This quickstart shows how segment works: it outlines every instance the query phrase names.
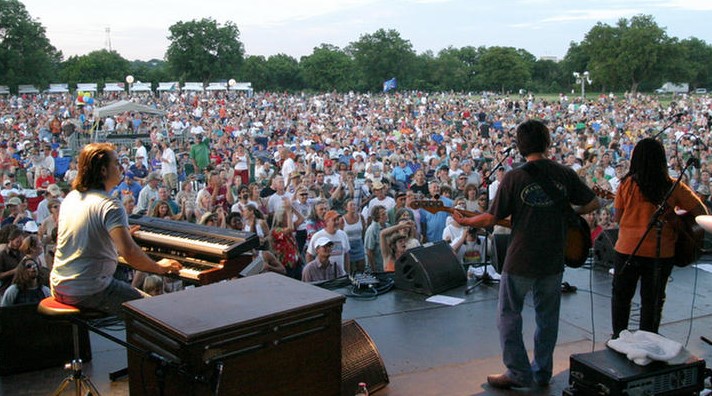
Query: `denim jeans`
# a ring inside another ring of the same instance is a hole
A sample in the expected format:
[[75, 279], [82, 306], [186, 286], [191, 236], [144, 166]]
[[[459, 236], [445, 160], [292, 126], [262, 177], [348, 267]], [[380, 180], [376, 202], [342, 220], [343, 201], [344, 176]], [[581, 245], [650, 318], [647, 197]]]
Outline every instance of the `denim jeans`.
[[58, 301], [81, 308], [95, 310], [114, 315], [120, 315], [122, 312], [122, 305], [124, 302], [146, 297], [149, 295], [132, 287], [127, 283], [113, 278], [110, 285], [102, 291], [93, 295], [85, 296], [68, 296], [55, 294], [55, 297]]
[[621, 331], [628, 329], [631, 306], [631, 302], [640, 280], [640, 295], [641, 305], [639, 329], [655, 333], [658, 332], [661, 319], [663, 305], [666, 297], [665, 292], [668, 279], [672, 271], [674, 260], [670, 258], [662, 259], [658, 261], [654, 258], [649, 258], [634, 256], [630, 264], [624, 267], [628, 255], [616, 252], [614, 276], [612, 286], [612, 298], [611, 302], [613, 337], [617, 338]]
[[[507, 369], [506, 375], [524, 385], [530, 385], [532, 381], [539, 383], [547, 383], [551, 379], [553, 368], [553, 353], [558, 335], [562, 273], [536, 278], [523, 277], [503, 272], [500, 282], [497, 325], [500, 333], [500, 341], [503, 354], [503, 361]], [[536, 329], [534, 336], [534, 357], [530, 363], [524, 343], [522, 332], [522, 318], [521, 314], [526, 296], [531, 289], [535, 311]]]

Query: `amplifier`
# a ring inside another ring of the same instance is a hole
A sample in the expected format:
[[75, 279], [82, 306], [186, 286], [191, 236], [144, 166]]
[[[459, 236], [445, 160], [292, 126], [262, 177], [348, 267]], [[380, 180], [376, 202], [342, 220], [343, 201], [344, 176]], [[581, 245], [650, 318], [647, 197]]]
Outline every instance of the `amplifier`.
[[626, 356], [610, 349], [606, 349], [590, 353], [570, 355], [570, 363], [569, 382], [573, 394], [580, 395], [599, 395], [603, 396], [612, 395], [663, 395], [667, 396], [696, 394], [704, 388], [705, 361], [692, 355], [685, 363], [676, 365], [669, 365], [663, 362], [653, 362], [646, 366], [640, 366], [628, 360]]

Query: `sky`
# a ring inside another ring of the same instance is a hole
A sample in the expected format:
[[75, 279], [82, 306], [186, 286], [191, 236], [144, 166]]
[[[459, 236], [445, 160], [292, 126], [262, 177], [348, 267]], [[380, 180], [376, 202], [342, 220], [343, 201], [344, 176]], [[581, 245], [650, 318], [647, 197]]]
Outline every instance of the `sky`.
[[665, 28], [668, 35], [681, 39], [696, 37], [712, 45], [712, 29], [708, 26], [712, 17], [712, 0], [608, 0], [586, 1], [556, 0], [223, 0], [150, 0], [80, 1], [20, 0], [33, 18], [42, 24], [50, 41], [66, 58], [110, 47], [128, 60], [163, 59], [168, 46], [169, 27], [177, 22], [211, 18], [222, 24], [230, 20], [237, 25], [246, 55], [264, 55], [286, 54], [297, 58], [311, 54], [314, 48], [324, 43], [342, 48], [379, 29], [394, 29], [420, 53], [430, 50], [435, 54], [446, 47], [485, 46], [506, 46], [524, 49], [538, 57], [564, 58], [571, 42], [580, 42], [597, 22], [614, 26], [619, 19], [641, 14], [652, 15], [658, 26]]

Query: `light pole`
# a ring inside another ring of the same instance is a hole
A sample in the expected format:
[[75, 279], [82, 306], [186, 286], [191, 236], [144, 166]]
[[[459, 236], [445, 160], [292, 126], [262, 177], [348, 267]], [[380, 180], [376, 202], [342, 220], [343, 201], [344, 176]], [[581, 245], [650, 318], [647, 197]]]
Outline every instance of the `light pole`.
[[131, 93], [132, 85], [134, 81], [134, 77], [131, 75], [127, 75], [125, 79], [125, 80], [128, 85], [128, 91], [130, 97], [131, 95]]
[[231, 87], [235, 86], [237, 82], [236, 81], [235, 79], [231, 78], [228, 82], [227, 90], [230, 91]]
[[576, 83], [581, 85], [581, 99], [585, 98], [585, 84], [587, 83], [590, 85], [592, 81], [590, 78], [590, 73], [587, 71], [582, 72], [584, 73], [574, 72], [573, 71], [573, 75], [576, 79]]

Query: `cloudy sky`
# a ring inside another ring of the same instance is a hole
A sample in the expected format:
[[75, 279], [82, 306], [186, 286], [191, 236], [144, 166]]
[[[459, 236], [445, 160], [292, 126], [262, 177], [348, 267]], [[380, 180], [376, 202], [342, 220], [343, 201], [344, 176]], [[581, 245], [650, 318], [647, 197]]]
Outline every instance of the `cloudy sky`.
[[430, 49], [435, 53], [449, 46], [508, 46], [525, 49], [538, 57], [545, 56], [564, 57], [571, 41], [580, 42], [597, 22], [614, 25], [618, 19], [641, 14], [653, 15], [657, 24], [666, 29], [668, 35], [682, 39], [696, 37], [712, 45], [712, 29], [708, 26], [712, 16], [712, 0], [608, 0], [586, 1], [558, 0], [245, 0], [158, 0], [76, 1], [21, 0], [31, 15], [45, 27], [51, 43], [68, 57], [108, 47], [106, 29], [110, 29], [111, 47], [128, 60], [163, 59], [168, 45], [168, 27], [177, 22], [210, 17], [221, 23], [232, 21], [238, 26], [247, 55], [271, 55], [282, 53], [298, 58], [311, 53], [314, 47], [327, 43], [343, 48], [364, 34], [372, 33], [380, 28], [397, 30], [404, 39], [409, 40], [418, 54]]

